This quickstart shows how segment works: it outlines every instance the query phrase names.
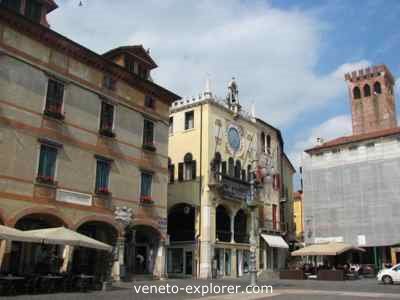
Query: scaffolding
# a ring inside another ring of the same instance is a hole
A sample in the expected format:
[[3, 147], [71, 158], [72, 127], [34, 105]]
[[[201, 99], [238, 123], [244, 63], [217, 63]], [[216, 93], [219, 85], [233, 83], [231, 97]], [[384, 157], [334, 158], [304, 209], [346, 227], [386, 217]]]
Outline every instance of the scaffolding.
[[394, 245], [400, 243], [400, 141], [393, 137], [355, 146], [346, 145], [323, 154], [304, 155], [303, 159], [304, 181], [304, 210], [305, 242], [309, 244], [332, 241], [349, 243], [356, 246], [366, 247]]

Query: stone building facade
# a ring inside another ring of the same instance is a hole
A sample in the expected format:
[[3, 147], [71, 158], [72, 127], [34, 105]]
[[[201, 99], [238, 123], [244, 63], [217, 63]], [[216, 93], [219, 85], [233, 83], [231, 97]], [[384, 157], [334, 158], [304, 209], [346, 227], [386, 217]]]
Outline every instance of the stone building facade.
[[[257, 267], [259, 271], [266, 269], [276, 269], [285, 262], [284, 258], [278, 259], [278, 256], [285, 257], [288, 247], [282, 237], [284, 233], [281, 225], [280, 206], [282, 195], [282, 177], [283, 143], [279, 130], [245, 112], [240, 106], [236, 81], [232, 80], [229, 85], [227, 98], [221, 101], [211, 93], [208, 83], [204, 92], [198, 99], [181, 100], [173, 103], [170, 110], [169, 165], [168, 210], [168, 226], [169, 244], [167, 256], [167, 270], [170, 277], [188, 277], [206, 278], [242, 276], [248, 274], [250, 266], [250, 231], [256, 229]], [[247, 204], [250, 188], [250, 175], [256, 169], [256, 195], [257, 205], [254, 211], [254, 223], [252, 223], [252, 211]], [[265, 237], [272, 236], [281, 242], [280, 247], [268, 245], [263, 239], [261, 232]], [[269, 163], [269, 180], [262, 181], [261, 169]]]
[[[145, 273], [163, 276], [165, 261], [164, 243], [166, 236], [168, 165], [168, 124], [169, 106], [178, 96], [153, 82], [149, 73], [157, 66], [143, 46], [120, 47], [101, 56], [47, 28], [46, 14], [57, 7], [53, 1], [22, 0], [18, 1], [1, 1], [0, 9], [0, 223], [23, 230], [49, 227], [64, 226], [118, 247], [119, 260], [114, 264], [113, 274], [115, 278]], [[33, 270], [39, 246], [2, 242], [1, 255], [3, 271], [28, 272]], [[100, 252], [64, 247], [57, 247], [58, 254], [71, 264], [65, 267], [80, 272], [98, 275], [102, 260]], [[125, 229], [116, 218], [115, 210], [127, 213], [129, 226]], [[27, 16], [28, 10], [33, 16]]]

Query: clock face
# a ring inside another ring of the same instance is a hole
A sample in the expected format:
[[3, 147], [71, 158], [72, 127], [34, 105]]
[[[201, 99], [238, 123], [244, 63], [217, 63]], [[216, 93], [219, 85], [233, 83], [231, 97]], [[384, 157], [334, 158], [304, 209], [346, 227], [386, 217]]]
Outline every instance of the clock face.
[[239, 151], [241, 144], [241, 139], [240, 134], [237, 128], [233, 127], [230, 127], [228, 130], [228, 139], [229, 145], [234, 152], [235, 152]]

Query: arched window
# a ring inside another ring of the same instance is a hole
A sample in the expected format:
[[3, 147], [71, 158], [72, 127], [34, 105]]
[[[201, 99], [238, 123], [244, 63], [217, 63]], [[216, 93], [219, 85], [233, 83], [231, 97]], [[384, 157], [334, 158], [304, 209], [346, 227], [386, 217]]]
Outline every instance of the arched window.
[[241, 162], [238, 160], [237, 159], [235, 166], [235, 176], [236, 178], [240, 178], [241, 176]]
[[364, 97], [368, 97], [371, 96], [371, 90], [369, 85], [367, 84], [365, 84], [363, 88]]
[[379, 83], [378, 81], [374, 83], [374, 92], [377, 94], [381, 94], [382, 92], [380, 81]]
[[270, 154], [271, 152], [271, 136], [269, 135], [267, 135], [267, 153]]
[[234, 160], [231, 156], [231, 158], [229, 158], [228, 163], [228, 175], [232, 177], [233, 177], [235, 172], [234, 171], [235, 167], [234, 164]]
[[196, 178], [196, 162], [197, 161], [193, 160], [193, 157], [191, 153], [187, 153], [184, 157], [184, 162], [179, 164], [178, 176], [180, 181], [187, 180], [192, 180]]
[[261, 135], [261, 151], [264, 152], [265, 152], [266, 146], [266, 141], [264, 132], [262, 132]]
[[360, 99], [361, 97], [361, 92], [359, 87], [355, 87], [353, 90], [353, 98], [356, 99]]

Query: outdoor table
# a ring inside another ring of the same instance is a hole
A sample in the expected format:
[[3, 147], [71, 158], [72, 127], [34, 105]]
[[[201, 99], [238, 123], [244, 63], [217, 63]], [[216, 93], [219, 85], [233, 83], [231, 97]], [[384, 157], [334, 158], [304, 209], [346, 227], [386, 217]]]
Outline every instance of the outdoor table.
[[40, 281], [40, 286], [47, 292], [55, 292], [56, 288], [56, 283], [62, 279], [63, 279], [63, 277], [58, 275], [54, 275], [48, 274], [50, 275], [44, 275], [40, 276], [41, 282]]
[[82, 292], [86, 292], [88, 290], [90, 283], [93, 283], [94, 276], [82, 274], [75, 276], [76, 281], [76, 285], [78, 289]]
[[4, 287], [6, 295], [7, 294], [16, 294], [17, 290], [16, 289], [17, 284], [25, 280], [25, 278], [20, 276], [6, 275], [8, 276], [2, 276], [0, 277], [0, 281], [4, 283]]

